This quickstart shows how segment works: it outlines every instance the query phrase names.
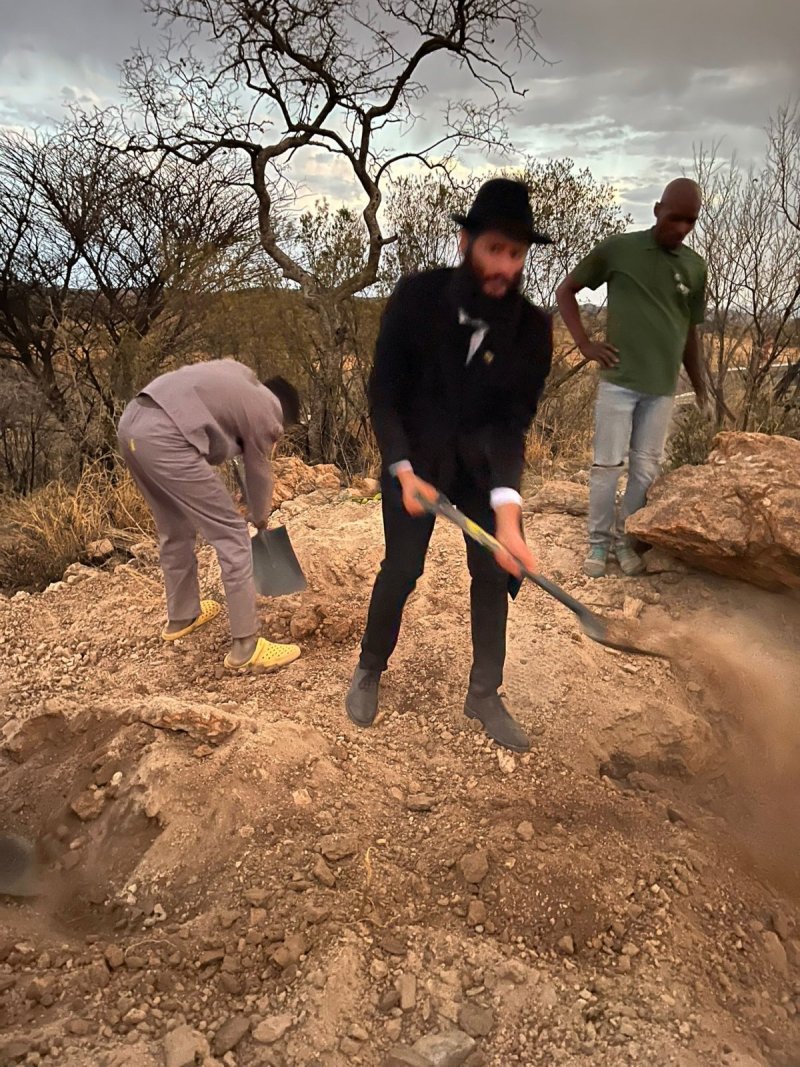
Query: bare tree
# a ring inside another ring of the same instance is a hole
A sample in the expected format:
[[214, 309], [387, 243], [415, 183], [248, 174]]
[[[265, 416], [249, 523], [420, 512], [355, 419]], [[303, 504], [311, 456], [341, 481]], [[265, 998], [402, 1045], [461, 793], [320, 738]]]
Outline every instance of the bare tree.
[[756, 400], [764, 387], [772, 384], [777, 366], [784, 362], [795, 332], [794, 319], [800, 308], [800, 232], [787, 224], [787, 217], [775, 211], [775, 203], [779, 194], [777, 176], [770, 166], [757, 175], [749, 174], [744, 186], [741, 208], [743, 218], [742, 235], [739, 257], [742, 262], [743, 309], [751, 321], [750, 352], [745, 368], [746, 389], [739, 422], [742, 429], [749, 429]]
[[459, 181], [451, 175], [434, 172], [425, 172], [420, 174], [403, 175], [391, 182], [384, 208], [386, 226], [396, 239], [388, 249], [382, 265], [382, 279], [385, 288], [391, 288], [399, 276], [452, 265], [458, 260], [458, 230], [451, 218], [453, 212], [466, 214], [480, 181], [475, 175]]
[[800, 98], [782, 106], [768, 124], [768, 162], [775, 176], [778, 205], [789, 225], [800, 232]]
[[39, 182], [42, 169], [41, 142], [5, 133], [0, 138], [0, 358], [24, 371], [37, 385], [56, 416], [66, 423], [68, 411], [58, 373], [59, 328], [66, 315], [65, 309], [77, 276], [80, 257], [62, 230], [51, 228], [50, 219], [40, 195]]
[[[797, 339], [797, 317], [800, 312], [800, 229], [792, 222], [791, 191], [794, 171], [800, 163], [800, 154], [792, 161], [777, 144], [771, 146], [766, 166], [744, 170], [735, 158], [720, 163], [714, 149], [698, 151], [694, 174], [704, 189], [704, 209], [695, 234], [695, 245], [708, 264], [709, 326], [705, 334], [720, 425], [728, 408], [736, 407], [735, 421], [740, 429], [752, 428], [760, 398], [773, 393], [775, 378]], [[739, 395], [726, 401], [726, 393], [735, 387]]]
[[[779, 209], [789, 226], [800, 234], [800, 98], [784, 105], [770, 121], [768, 128], [768, 157], [770, 165], [775, 175]], [[778, 383], [777, 392], [785, 397], [791, 388], [800, 394], [800, 357], [796, 354], [800, 345], [800, 307], [794, 315], [793, 345], [795, 350], [794, 358]], [[800, 263], [797, 263], [797, 272], [800, 279]]]
[[[382, 184], [396, 164], [413, 158], [431, 166], [467, 143], [501, 151], [508, 144], [504, 123], [509, 99], [522, 95], [512, 63], [535, 59], [535, 11], [527, 0], [314, 0], [152, 0], [148, 7], [175, 32], [158, 58], [139, 52], [127, 63], [125, 79], [141, 123], [131, 134], [129, 147], [200, 163], [232, 150], [246, 157], [257, 202], [261, 244], [287, 282], [298, 287], [314, 316], [315, 344], [327, 369], [341, 365], [349, 347], [347, 301], [377, 282], [382, 249], [392, 238], [383, 234], [380, 218]], [[289, 171], [300, 172], [303, 152], [329, 156], [344, 165], [360, 200], [365, 240], [362, 256], [334, 281], [298, 256], [290, 241], [282, 238], [276, 200], [284, 191]], [[465, 85], [465, 99], [448, 102], [440, 119], [434, 122], [418, 77], [434, 57], [451, 61]], [[316, 459], [336, 459], [336, 443], [330, 434], [337, 413], [324, 410], [325, 396], [313, 395], [310, 427], [312, 456]], [[425, 142], [422, 128], [430, 124], [437, 132]], [[426, 122], [415, 124], [424, 111]]]
[[69, 465], [70, 453], [65, 434], [54, 417], [45, 398], [21, 368], [8, 366], [0, 378], [0, 489], [7, 489], [16, 494], [27, 494], [38, 486], [63, 473], [65, 465]]
[[[524, 281], [525, 291], [535, 303], [546, 308], [555, 307], [555, 288], [571, 268], [597, 244], [612, 233], [621, 232], [633, 220], [621, 210], [613, 186], [597, 181], [588, 169], [577, 170], [572, 160], [526, 160], [521, 166], [505, 169], [506, 176], [527, 184], [536, 226], [552, 238], [552, 246], [534, 246], [528, 259]], [[481, 180], [475, 175], [461, 181], [430, 173], [401, 178], [391, 185], [385, 208], [387, 226], [396, 238], [387, 258], [390, 265], [389, 277], [456, 263], [458, 230], [451, 218], [453, 212], [466, 213]]]
[[725, 164], [718, 159], [716, 145], [707, 150], [701, 146], [695, 156], [695, 178], [703, 190], [703, 210], [691, 242], [707, 264], [707, 320], [701, 332], [709, 371], [709, 383], [715, 404], [717, 428], [723, 424], [727, 407], [725, 399], [729, 374], [744, 360], [749, 336], [749, 323], [741, 307], [743, 272], [743, 262], [734, 254], [741, 244], [742, 216], [738, 206], [741, 201], [743, 174], [734, 159]]
[[174, 160], [152, 172], [135, 159], [101, 147], [96, 121], [81, 120], [48, 136], [7, 133], [0, 138], [0, 360], [22, 368], [46, 398], [50, 409], [84, 455], [107, 450], [120, 409], [144, 380], [187, 351], [196, 332], [208, 294], [240, 280], [258, 245], [249, 196], [237, 186], [232, 170], [205, 172]]
[[633, 221], [621, 208], [612, 184], [597, 181], [587, 168], [578, 170], [572, 160], [568, 159], [542, 161], [528, 159], [521, 168], [512, 169], [507, 175], [527, 183], [537, 227], [552, 238], [552, 245], [534, 247], [528, 261], [525, 283], [526, 290], [535, 303], [546, 308], [555, 308], [555, 290], [569, 271], [600, 242], [612, 234], [624, 231]]

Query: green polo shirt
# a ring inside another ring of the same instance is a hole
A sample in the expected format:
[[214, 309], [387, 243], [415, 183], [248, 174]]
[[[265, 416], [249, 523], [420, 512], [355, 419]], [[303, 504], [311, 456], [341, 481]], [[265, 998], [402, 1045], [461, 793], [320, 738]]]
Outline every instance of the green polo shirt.
[[652, 230], [610, 236], [584, 258], [571, 273], [572, 280], [581, 288], [595, 289], [604, 283], [608, 285], [607, 342], [618, 349], [619, 365], [613, 370], [600, 372], [603, 378], [626, 388], [653, 395], [672, 395], [675, 391], [690, 325], [702, 323], [705, 311], [706, 264], [698, 254], [683, 245], [670, 252], [655, 242]]

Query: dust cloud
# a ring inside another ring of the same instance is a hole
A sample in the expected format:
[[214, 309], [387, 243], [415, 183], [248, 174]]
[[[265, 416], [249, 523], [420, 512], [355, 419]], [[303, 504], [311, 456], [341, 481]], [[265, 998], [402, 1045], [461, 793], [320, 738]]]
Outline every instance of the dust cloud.
[[715, 769], [714, 781], [705, 781], [705, 801], [728, 824], [735, 844], [741, 845], [754, 864], [772, 879], [800, 896], [800, 660], [796, 630], [800, 612], [790, 600], [780, 610], [761, 613], [744, 612], [731, 616], [708, 611], [693, 616], [689, 624], [675, 624], [658, 641], [688, 685], [701, 688], [695, 697], [723, 744], [722, 764]]

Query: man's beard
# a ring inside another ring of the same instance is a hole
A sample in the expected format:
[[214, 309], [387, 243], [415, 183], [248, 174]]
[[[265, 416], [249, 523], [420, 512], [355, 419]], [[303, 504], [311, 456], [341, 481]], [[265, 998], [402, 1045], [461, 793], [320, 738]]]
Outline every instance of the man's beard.
[[[465, 265], [473, 277], [482, 295], [487, 299], [501, 300], [514, 295], [520, 291], [523, 274], [523, 268], [509, 281], [505, 275], [486, 273], [482, 272], [474, 260], [471, 246], [469, 246], [464, 257]], [[505, 287], [501, 295], [495, 297], [485, 292], [484, 287], [488, 281], [501, 281]]]
[[[461, 297], [466, 311], [476, 317], [488, 320], [501, 319], [508, 315], [511, 309], [517, 306], [523, 274], [522, 268], [509, 283], [503, 276], [482, 273], [474, 262], [471, 247], [467, 247], [460, 270], [462, 281], [460, 285]], [[508, 287], [502, 296], [490, 296], [484, 292], [483, 286], [489, 278], [502, 277]]]

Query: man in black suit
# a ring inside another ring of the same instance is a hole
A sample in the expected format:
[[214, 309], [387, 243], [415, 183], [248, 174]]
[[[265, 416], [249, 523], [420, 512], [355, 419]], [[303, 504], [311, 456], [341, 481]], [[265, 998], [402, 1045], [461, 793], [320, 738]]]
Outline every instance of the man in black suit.
[[387, 552], [374, 586], [360, 660], [346, 699], [347, 714], [358, 726], [371, 726], [378, 711], [379, 682], [397, 642], [405, 602], [421, 576], [434, 522], [418, 498], [434, 499], [438, 488], [473, 520], [493, 532], [506, 550], [499, 567], [488, 551], [467, 540], [467, 560], [470, 573], [473, 661], [465, 710], [498, 744], [519, 752], [530, 748], [527, 735], [508, 712], [498, 692], [503, 676], [510, 575], [519, 576], [519, 562], [534, 571], [537, 564], [523, 537], [520, 489], [526, 438], [551, 362], [552, 330], [550, 317], [524, 299], [519, 289], [526, 257], [532, 244], [551, 243], [535, 230], [526, 185], [506, 179], [494, 179], [482, 185], [467, 216], [452, 216], [461, 227], [460, 246], [464, 260], [458, 268], [424, 272], [401, 280], [389, 299], [382, 320], [369, 389], [371, 417], [382, 456], [383, 518]]

